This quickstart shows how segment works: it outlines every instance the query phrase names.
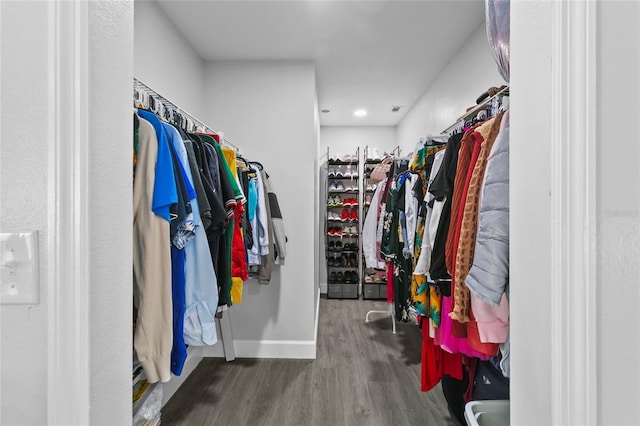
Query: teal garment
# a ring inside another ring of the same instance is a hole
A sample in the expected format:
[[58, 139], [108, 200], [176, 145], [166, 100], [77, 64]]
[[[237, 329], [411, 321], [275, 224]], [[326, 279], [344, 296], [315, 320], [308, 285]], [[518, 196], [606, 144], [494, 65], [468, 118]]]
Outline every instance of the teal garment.
[[256, 211], [258, 202], [258, 195], [256, 187], [256, 178], [249, 179], [248, 202], [248, 209], [247, 213], [249, 221], [253, 221], [255, 216]]

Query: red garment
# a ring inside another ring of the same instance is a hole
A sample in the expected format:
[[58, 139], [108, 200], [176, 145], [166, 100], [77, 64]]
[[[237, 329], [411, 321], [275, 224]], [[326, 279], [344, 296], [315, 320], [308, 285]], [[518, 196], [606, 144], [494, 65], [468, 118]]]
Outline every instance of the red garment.
[[455, 227], [454, 225], [459, 212], [460, 206], [464, 207], [460, 200], [463, 193], [466, 175], [473, 150], [474, 144], [473, 140], [474, 130], [479, 124], [465, 132], [462, 140], [461, 140], [456, 168], [456, 174], [454, 182], [450, 219], [451, 223], [448, 232], [445, 247], [445, 262], [450, 275], [453, 276], [453, 271], [455, 263], [455, 254], [453, 250]]
[[242, 214], [244, 210], [242, 203], [239, 202], [235, 204], [234, 215], [235, 219], [234, 224], [232, 246], [232, 277], [238, 277], [245, 281], [249, 280], [245, 251], [246, 253], [244, 241], [241, 230], [240, 225]]
[[393, 262], [385, 262], [386, 267], [387, 283], [387, 303], [394, 303], [394, 283]]
[[423, 343], [422, 348], [421, 381], [421, 389], [424, 393], [428, 391], [438, 384], [444, 375], [450, 376], [461, 381], [463, 377], [462, 354], [452, 354], [444, 350], [439, 346], [434, 344], [433, 340], [429, 336], [429, 331], [428, 318], [423, 317], [422, 322]]
[[[469, 136], [469, 143], [473, 143], [473, 149], [466, 170], [457, 170], [457, 174], [463, 173], [464, 179], [462, 182], [462, 190], [459, 201], [461, 206], [458, 210], [455, 220], [453, 232], [454, 232], [452, 257], [453, 261], [450, 273], [452, 278], [451, 285], [451, 294], [453, 298], [455, 290], [455, 260], [458, 249], [459, 241], [464, 213], [464, 207], [474, 167], [479, 155], [482, 143], [484, 139], [480, 133], [473, 131]], [[461, 338], [467, 338], [467, 329], [465, 325], [453, 320], [453, 326], [451, 331], [454, 336]]]

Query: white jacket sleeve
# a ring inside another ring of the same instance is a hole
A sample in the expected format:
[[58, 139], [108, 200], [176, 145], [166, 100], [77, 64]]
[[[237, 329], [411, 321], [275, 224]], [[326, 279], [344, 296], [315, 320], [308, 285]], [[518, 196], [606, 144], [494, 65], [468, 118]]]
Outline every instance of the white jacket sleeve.
[[[415, 275], [423, 275], [427, 276], [429, 270], [432, 251], [441, 215], [445, 200], [437, 201], [431, 193], [427, 192], [424, 202], [427, 204], [427, 209], [421, 251], [413, 273]], [[443, 150], [435, 154], [434, 162], [432, 168], [429, 179], [429, 185], [432, 183], [441, 167], [445, 151]], [[432, 207], [428, 207], [432, 203]]]
[[376, 251], [377, 243], [376, 245], [378, 220], [378, 207], [382, 190], [386, 184], [386, 179], [378, 184], [371, 201], [370, 207], [367, 213], [363, 227], [362, 235], [363, 251], [365, 258], [366, 267], [371, 268], [380, 268]]
[[414, 253], [414, 247], [418, 213], [418, 201], [413, 190], [415, 183], [419, 180], [419, 176], [415, 174], [411, 174], [405, 181], [405, 218], [408, 246], [412, 257]]

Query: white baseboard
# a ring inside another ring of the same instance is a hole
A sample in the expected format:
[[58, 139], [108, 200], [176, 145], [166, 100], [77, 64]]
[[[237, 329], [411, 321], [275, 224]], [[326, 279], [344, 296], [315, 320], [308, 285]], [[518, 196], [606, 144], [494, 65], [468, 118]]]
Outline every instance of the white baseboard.
[[[316, 309], [315, 314], [316, 312], [315, 319], [315, 325], [314, 338], [315, 346], [317, 349], [317, 344], [318, 338], [317, 340], [319, 324], [319, 319], [320, 299], [320, 294], [317, 294], [316, 301]], [[321, 289], [316, 290], [320, 293], [321, 293]], [[315, 355], [314, 358], [315, 360]]]
[[[236, 358], [270, 358], [293, 359], [316, 359], [316, 342], [312, 340], [308, 341], [251, 340], [236, 340], [234, 343]], [[216, 347], [219, 345], [204, 347], [203, 357], [224, 357], [224, 353], [221, 348]]]
[[308, 341], [284, 341], [262, 340], [235, 340], [234, 345], [237, 358], [270, 358], [293, 359], [316, 359], [316, 342], [312, 340]]

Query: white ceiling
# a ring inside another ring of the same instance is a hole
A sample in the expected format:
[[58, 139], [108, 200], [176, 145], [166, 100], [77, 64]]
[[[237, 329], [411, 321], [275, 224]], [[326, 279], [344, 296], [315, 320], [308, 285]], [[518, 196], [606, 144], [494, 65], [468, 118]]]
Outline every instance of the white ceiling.
[[[465, 42], [484, 20], [484, 0], [419, 1], [381, 0], [357, 1], [304, 0], [290, 1], [215, 1], [161, 0], [160, 5], [170, 19], [204, 60], [313, 60], [316, 65], [319, 107], [331, 111], [321, 115], [321, 126], [359, 125], [376, 126], [396, 125]], [[364, 107], [369, 113], [365, 118], [354, 117], [353, 110]], [[393, 105], [403, 106], [399, 113], [390, 112]]]

